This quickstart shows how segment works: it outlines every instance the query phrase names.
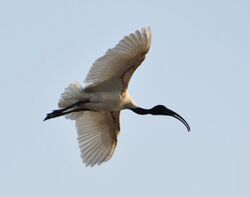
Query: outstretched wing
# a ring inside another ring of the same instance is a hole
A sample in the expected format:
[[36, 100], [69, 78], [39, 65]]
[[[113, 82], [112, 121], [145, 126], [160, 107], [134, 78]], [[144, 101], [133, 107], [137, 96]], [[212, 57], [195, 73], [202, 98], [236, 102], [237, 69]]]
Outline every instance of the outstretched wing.
[[82, 158], [84, 163], [88, 166], [90, 165], [91, 167], [97, 164], [99, 165], [104, 162], [110, 159], [114, 152], [117, 142], [117, 136], [120, 130], [119, 123], [119, 116], [120, 112], [98, 112], [84, 111], [83, 115], [76, 119], [76, 125], [78, 136], [78, 140]]
[[[124, 37], [114, 48], [108, 50], [104, 56], [96, 60], [92, 66], [85, 80], [85, 83], [90, 84], [85, 87], [86, 90], [97, 89], [100, 85], [103, 89], [108, 88], [104, 86], [118, 87], [124, 90], [127, 88], [129, 81], [132, 75], [137, 68], [142, 62], [145, 58], [145, 56], [149, 50], [151, 42], [151, 31], [149, 27], [147, 28], [142, 28], [140, 32], [138, 30], [134, 33]], [[118, 82], [120, 84], [114, 84]]]

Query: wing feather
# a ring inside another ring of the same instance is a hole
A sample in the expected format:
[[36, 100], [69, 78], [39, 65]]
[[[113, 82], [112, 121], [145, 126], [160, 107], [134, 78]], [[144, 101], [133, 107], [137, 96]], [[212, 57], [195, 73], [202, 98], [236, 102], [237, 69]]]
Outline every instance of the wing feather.
[[[117, 45], [113, 49], [108, 49], [104, 56], [101, 57], [94, 62], [85, 80], [88, 85], [85, 88], [85, 90], [90, 90], [99, 86], [103, 86], [112, 84], [108, 81], [112, 81], [112, 83], [120, 83], [124, 82], [120, 79], [125, 75], [127, 75], [125, 83], [121, 84], [123, 89], [126, 89], [130, 79], [133, 73], [136, 69], [141, 63], [144, 59], [150, 47], [151, 41], [151, 32], [149, 27], [147, 28], [142, 28], [141, 31], [135, 31], [135, 33], [130, 34], [119, 41]], [[129, 71], [129, 74], [125, 73]]]
[[97, 112], [85, 111], [82, 116], [78, 117], [76, 120], [76, 125], [78, 136], [78, 141], [83, 161], [87, 166], [93, 166], [97, 164], [99, 165], [104, 162], [108, 160], [112, 157], [114, 151], [117, 143], [117, 136], [119, 132], [119, 112]]

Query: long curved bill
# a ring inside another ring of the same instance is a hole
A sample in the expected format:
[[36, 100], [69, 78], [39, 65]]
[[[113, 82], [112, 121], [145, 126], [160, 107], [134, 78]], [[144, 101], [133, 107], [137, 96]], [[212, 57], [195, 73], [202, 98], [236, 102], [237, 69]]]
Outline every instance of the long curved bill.
[[178, 114], [175, 112], [171, 110], [169, 110], [171, 113], [169, 115], [177, 119], [182, 122], [185, 126], [187, 128], [188, 132], [190, 131], [190, 127], [188, 123], [186, 122], [184, 118], [183, 118]]

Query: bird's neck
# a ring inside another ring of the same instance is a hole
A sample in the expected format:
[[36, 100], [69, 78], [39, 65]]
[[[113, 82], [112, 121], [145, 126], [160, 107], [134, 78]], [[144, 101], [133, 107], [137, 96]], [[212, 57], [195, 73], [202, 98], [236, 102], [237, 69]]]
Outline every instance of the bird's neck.
[[152, 114], [150, 109], [146, 109], [139, 107], [134, 107], [136, 108], [131, 108], [129, 109], [133, 111], [133, 112], [137, 114], [142, 115]]
[[137, 104], [136, 103], [130, 95], [127, 90], [122, 94], [122, 103], [123, 107], [121, 108], [126, 109], [137, 108]]

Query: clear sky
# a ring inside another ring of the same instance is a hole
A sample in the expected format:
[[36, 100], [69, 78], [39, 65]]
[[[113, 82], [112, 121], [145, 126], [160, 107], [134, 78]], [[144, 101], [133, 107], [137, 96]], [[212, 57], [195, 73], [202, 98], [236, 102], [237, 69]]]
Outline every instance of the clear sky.
[[[0, 0], [0, 51], [1, 127], [0, 150], [0, 196], [42, 197], [95, 196], [121, 197], [134, 196], [208, 197], [235, 196], [250, 197], [250, 126], [249, 122], [250, 100], [250, 3], [246, 0], [230, 1], [226, 0], [194, 1], [179, 0], [175, 1], [136, 1], [132, 0], [120, 1], [45, 0], [41, 1], [15, 0]], [[84, 166], [81, 161], [74, 122], [60, 118], [42, 122], [46, 114], [56, 108], [60, 95], [68, 84], [77, 81], [82, 83], [92, 63], [108, 49], [112, 47], [124, 36], [144, 26], [150, 26], [152, 30], [152, 45], [146, 60], [134, 75], [130, 84], [130, 93], [142, 107], [149, 108], [157, 104], [164, 104], [183, 116], [191, 126], [191, 133], [187, 132], [184, 126], [177, 120], [167, 117], [138, 116], [129, 110], [121, 113], [121, 131], [117, 148], [112, 159], [103, 165], [92, 168]]]

